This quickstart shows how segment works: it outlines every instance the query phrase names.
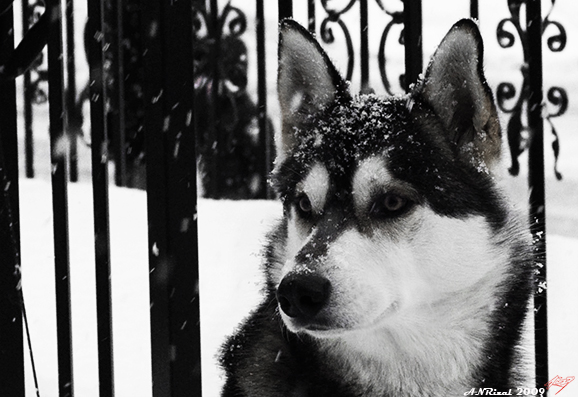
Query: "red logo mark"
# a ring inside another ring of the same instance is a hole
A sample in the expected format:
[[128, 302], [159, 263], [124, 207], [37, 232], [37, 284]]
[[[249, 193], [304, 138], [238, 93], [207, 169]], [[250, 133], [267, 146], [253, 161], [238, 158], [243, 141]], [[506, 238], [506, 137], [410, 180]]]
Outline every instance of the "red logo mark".
[[569, 376], [565, 378], [564, 378], [557, 375], [555, 377], [546, 384], [545, 383], [546, 389], [547, 390], [549, 390], [551, 386], [557, 386], [562, 388], [556, 393], [554, 394], [558, 394], [561, 391], [571, 382], [576, 378], [573, 376]]

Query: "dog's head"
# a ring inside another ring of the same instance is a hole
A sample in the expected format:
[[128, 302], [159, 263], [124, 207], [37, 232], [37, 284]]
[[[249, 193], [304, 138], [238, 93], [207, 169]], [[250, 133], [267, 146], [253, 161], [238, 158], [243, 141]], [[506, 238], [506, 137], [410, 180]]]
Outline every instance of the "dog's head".
[[487, 297], [496, 286], [489, 281], [491, 273], [501, 272], [504, 253], [494, 247], [493, 235], [505, 225], [506, 210], [494, 185], [493, 171], [499, 159], [501, 134], [493, 98], [482, 72], [483, 54], [481, 37], [475, 23], [469, 20], [459, 21], [448, 33], [433, 56], [424, 77], [407, 96], [383, 99], [373, 95], [354, 96], [325, 53], [309, 33], [295, 22], [288, 20], [281, 23], [278, 86], [282, 118], [280, 150], [274, 173], [274, 183], [283, 202], [286, 215], [285, 239], [274, 251], [268, 274], [270, 286], [275, 289], [283, 321], [291, 331], [308, 333], [318, 337], [340, 335], [350, 331], [382, 328], [399, 320], [414, 321], [430, 316], [432, 306], [444, 309], [444, 303], [454, 299], [492, 301]]

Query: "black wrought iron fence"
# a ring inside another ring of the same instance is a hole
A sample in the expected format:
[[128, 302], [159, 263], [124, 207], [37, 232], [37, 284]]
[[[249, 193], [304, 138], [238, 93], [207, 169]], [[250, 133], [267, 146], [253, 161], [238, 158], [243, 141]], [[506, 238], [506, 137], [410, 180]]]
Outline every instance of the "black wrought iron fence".
[[[108, 192], [108, 160], [114, 161], [116, 185], [146, 188], [148, 201], [153, 396], [201, 395], [199, 310], [196, 225], [197, 164], [205, 197], [251, 198], [271, 197], [266, 183], [274, 155], [273, 126], [268, 110], [266, 62], [275, 62], [265, 48], [265, 34], [276, 36], [276, 26], [265, 26], [264, 0], [256, 0], [256, 45], [257, 87], [256, 100], [247, 90], [247, 47], [242, 36], [248, 27], [244, 12], [230, 3], [219, 5], [217, 0], [187, 1], [88, 0], [88, 18], [84, 39], [90, 74], [88, 85], [76, 93], [73, 2], [23, 0], [22, 17], [24, 37], [14, 49], [12, 0], [0, 2], [0, 272], [0, 396], [24, 396], [24, 304], [20, 287], [19, 184], [15, 78], [24, 73], [25, 176], [34, 177], [33, 103], [49, 102], [51, 153], [58, 341], [59, 395], [73, 395], [70, 303], [67, 183], [78, 179], [76, 140], [84, 134], [90, 137], [94, 206], [100, 396], [114, 396]], [[516, 37], [507, 29], [511, 24], [523, 44], [523, 83], [518, 95], [512, 83], [502, 83], [496, 92], [500, 108], [511, 116], [507, 129], [512, 155], [512, 172], [516, 172], [517, 158], [524, 149], [529, 151], [530, 218], [539, 260], [537, 284], [545, 282], [544, 122], [541, 42], [545, 27], [553, 24], [559, 31], [547, 41], [549, 50], [561, 51], [567, 43], [563, 26], [542, 15], [540, 0], [509, 0], [511, 15], [497, 26], [497, 37], [503, 48], [511, 46]], [[347, 55], [346, 74], [350, 80], [358, 72], [361, 91], [371, 91], [370, 70], [377, 70], [386, 93], [393, 91], [384, 48], [397, 24], [403, 29], [398, 38], [405, 48], [405, 71], [398, 78], [400, 86], [407, 89], [423, 71], [422, 12], [420, 0], [404, 0], [402, 10], [390, 10], [382, 0], [349, 0], [336, 7], [327, 1], [303, 0], [307, 10], [306, 25], [326, 44], [333, 42], [336, 29], [344, 35]], [[543, 386], [548, 380], [546, 291], [542, 288], [535, 298], [536, 383]], [[376, 65], [370, 65], [368, 31], [368, 3], [377, 5], [387, 22], [381, 34]], [[548, 122], [566, 112], [568, 101], [565, 91], [557, 86], [549, 90], [546, 99], [558, 108], [545, 118]], [[343, 17], [355, 6], [359, 16], [359, 43], [355, 42]], [[278, 19], [293, 17], [293, 0], [278, 1]], [[69, 142], [67, 155], [55, 150], [63, 138]], [[90, 103], [90, 123], [85, 123], [81, 106]], [[478, 18], [478, 1], [470, 1], [470, 16]], [[46, 43], [48, 50], [45, 63], [40, 57]], [[520, 8], [525, 7], [526, 22], [521, 20]], [[63, 43], [63, 25], [68, 33]], [[62, 58], [66, 46], [68, 58]]]

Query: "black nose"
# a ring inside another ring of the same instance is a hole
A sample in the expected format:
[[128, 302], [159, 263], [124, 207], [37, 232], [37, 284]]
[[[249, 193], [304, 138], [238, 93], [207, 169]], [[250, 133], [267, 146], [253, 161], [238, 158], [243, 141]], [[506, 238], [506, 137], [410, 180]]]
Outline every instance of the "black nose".
[[310, 274], [290, 274], [283, 279], [277, 289], [276, 295], [281, 309], [287, 316], [307, 320], [312, 318], [324, 307], [328, 300], [331, 286], [329, 280], [318, 275]]

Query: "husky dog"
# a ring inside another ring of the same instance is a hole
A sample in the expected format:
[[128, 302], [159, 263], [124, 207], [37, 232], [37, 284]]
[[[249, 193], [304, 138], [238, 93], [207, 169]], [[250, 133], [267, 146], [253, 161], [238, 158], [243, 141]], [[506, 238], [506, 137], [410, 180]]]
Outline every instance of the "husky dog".
[[227, 374], [222, 396], [376, 396], [462, 396], [478, 387], [498, 393], [524, 386], [517, 371], [522, 331], [532, 289], [532, 262], [529, 233], [511, 209], [496, 183], [502, 135], [493, 98], [483, 74], [483, 46], [476, 23], [465, 19], [454, 25], [437, 49], [424, 76], [405, 97], [381, 98], [374, 95], [351, 96], [346, 83], [313, 37], [293, 20], [281, 22], [278, 87], [282, 116], [281, 142], [273, 180], [284, 207], [284, 217], [272, 234], [265, 250], [266, 298], [223, 347], [221, 362]]

